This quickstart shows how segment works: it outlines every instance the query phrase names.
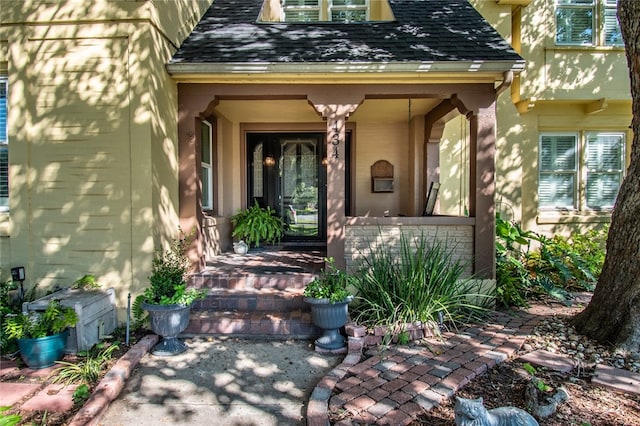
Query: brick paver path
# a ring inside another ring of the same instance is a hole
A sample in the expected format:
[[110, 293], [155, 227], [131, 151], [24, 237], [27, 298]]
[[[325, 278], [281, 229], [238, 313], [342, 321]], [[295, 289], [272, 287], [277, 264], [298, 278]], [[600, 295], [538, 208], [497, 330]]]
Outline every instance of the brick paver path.
[[537, 323], [546, 313], [543, 307], [512, 314], [496, 312], [483, 323], [453, 332], [446, 332], [438, 339], [427, 339], [419, 345], [395, 346], [362, 360], [352, 336], [350, 343], [350, 352], [342, 364], [332, 371], [316, 387], [311, 397], [307, 412], [308, 425], [329, 425], [329, 412], [339, 419], [337, 425], [350, 425], [354, 423], [372, 424], [408, 425], [422, 413], [429, 410], [451, 396], [471, 380], [499, 363], [511, 358], [520, 348]]

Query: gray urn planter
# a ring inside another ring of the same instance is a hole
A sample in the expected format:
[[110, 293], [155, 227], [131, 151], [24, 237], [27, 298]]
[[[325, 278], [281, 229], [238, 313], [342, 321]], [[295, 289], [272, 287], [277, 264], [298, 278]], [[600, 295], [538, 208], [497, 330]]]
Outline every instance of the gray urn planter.
[[177, 336], [188, 327], [191, 305], [186, 306], [182, 305], [159, 305], [143, 303], [141, 307], [149, 313], [151, 330], [162, 338], [160, 342], [151, 350], [151, 353], [158, 356], [170, 356], [179, 354], [186, 351], [187, 347]]
[[331, 303], [328, 299], [321, 299], [306, 297], [303, 300], [311, 305], [312, 320], [315, 325], [323, 330], [323, 335], [315, 341], [315, 345], [321, 348], [334, 350], [335, 349], [340, 349], [346, 346], [346, 341], [339, 331], [346, 323], [348, 319], [348, 304], [353, 300], [353, 296], [350, 296], [342, 302]]

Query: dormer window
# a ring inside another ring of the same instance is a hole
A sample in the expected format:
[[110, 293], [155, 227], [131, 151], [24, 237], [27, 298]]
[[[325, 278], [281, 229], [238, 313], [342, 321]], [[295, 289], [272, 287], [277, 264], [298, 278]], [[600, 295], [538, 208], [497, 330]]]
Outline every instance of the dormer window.
[[376, 21], [391, 21], [395, 18], [386, 0], [265, 0], [259, 22], [283, 22], [300, 23], [331, 22], [346, 23]]

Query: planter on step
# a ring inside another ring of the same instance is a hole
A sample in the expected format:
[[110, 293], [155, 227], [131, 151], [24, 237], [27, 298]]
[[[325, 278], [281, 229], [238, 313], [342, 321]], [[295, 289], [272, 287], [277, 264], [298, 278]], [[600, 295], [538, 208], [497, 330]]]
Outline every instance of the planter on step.
[[188, 327], [191, 305], [161, 305], [151, 304], [144, 302], [141, 307], [149, 313], [150, 325], [152, 331], [162, 337], [161, 340], [151, 351], [152, 354], [159, 356], [171, 356], [179, 354], [186, 351], [187, 347], [177, 336]]
[[54, 365], [55, 361], [61, 359], [64, 353], [68, 334], [68, 329], [60, 333], [48, 336], [36, 338], [25, 338], [17, 339], [18, 346], [20, 351], [21, 358], [29, 368], [36, 369], [46, 368]]
[[315, 325], [323, 330], [323, 335], [315, 340], [315, 345], [321, 348], [331, 350], [340, 349], [346, 346], [345, 338], [340, 334], [340, 330], [346, 323], [348, 319], [348, 304], [354, 299], [351, 295], [341, 301], [337, 302], [331, 302], [330, 299], [322, 298], [305, 297], [304, 301], [309, 304], [311, 308], [312, 320]]

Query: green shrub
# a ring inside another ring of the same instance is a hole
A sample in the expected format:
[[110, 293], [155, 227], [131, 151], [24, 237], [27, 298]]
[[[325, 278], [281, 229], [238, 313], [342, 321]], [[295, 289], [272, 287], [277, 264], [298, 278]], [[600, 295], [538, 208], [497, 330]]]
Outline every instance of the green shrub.
[[358, 293], [352, 310], [354, 319], [360, 324], [367, 326], [400, 324], [417, 322], [432, 323], [439, 321], [440, 317], [455, 324], [484, 312], [482, 307], [472, 303], [470, 299], [488, 297], [474, 293], [475, 284], [472, 277], [463, 278], [467, 265], [454, 258], [452, 249], [439, 242], [433, 243], [423, 235], [410, 241], [404, 234], [400, 238], [399, 252], [384, 243], [374, 246], [369, 244], [369, 254], [365, 256], [353, 283]]
[[[542, 295], [548, 295], [566, 303], [570, 303], [569, 291], [578, 290], [593, 291], [601, 271], [605, 255], [605, 245], [608, 227], [589, 231], [585, 234], [575, 233], [568, 238], [561, 236], [550, 238], [528, 231], [523, 231], [516, 223], [505, 221], [498, 214], [496, 222], [496, 291], [499, 303], [506, 306], [527, 306], [529, 299]], [[531, 249], [534, 242], [539, 248]]]

